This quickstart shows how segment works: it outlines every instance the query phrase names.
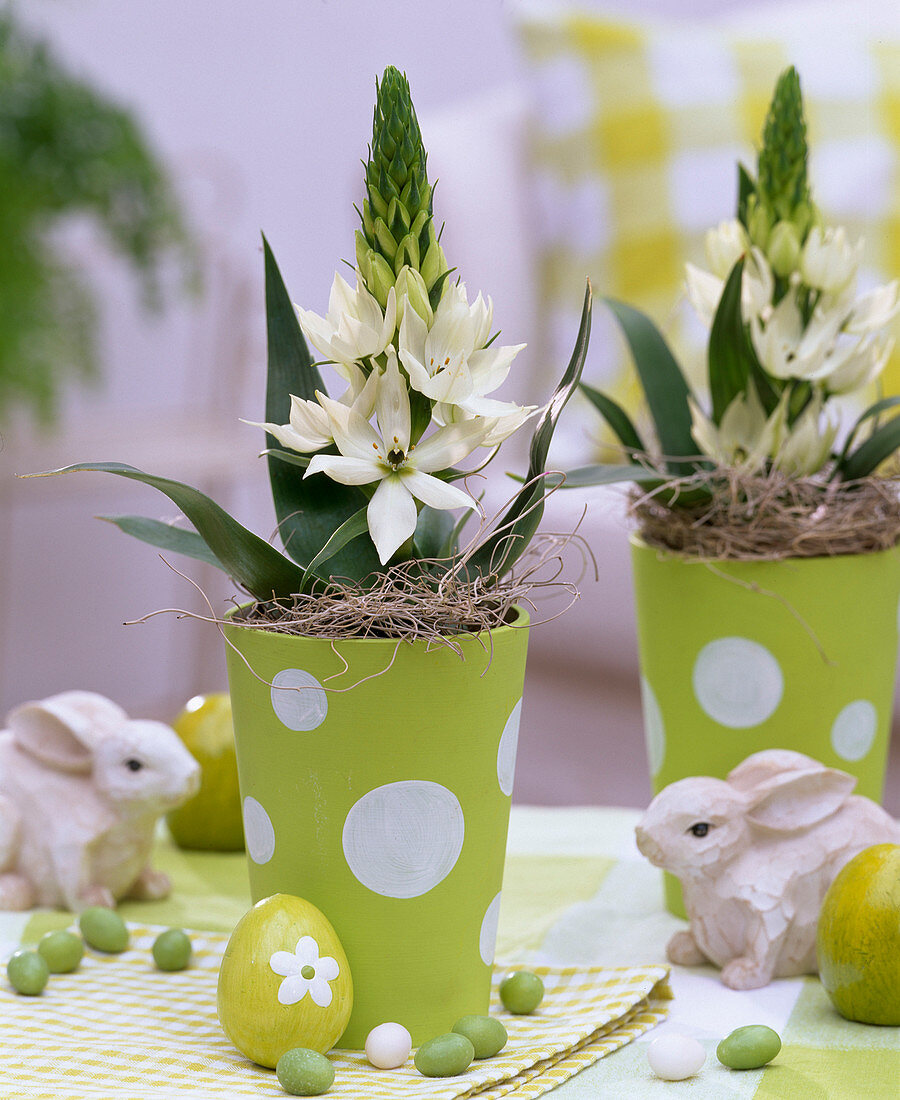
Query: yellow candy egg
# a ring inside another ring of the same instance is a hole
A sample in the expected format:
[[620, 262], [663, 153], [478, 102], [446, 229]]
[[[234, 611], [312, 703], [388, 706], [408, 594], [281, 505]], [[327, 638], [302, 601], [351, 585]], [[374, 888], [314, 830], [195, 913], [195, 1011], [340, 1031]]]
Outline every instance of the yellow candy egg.
[[334, 929], [320, 910], [302, 898], [278, 893], [257, 903], [237, 924], [226, 948], [219, 972], [217, 1003], [219, 1021], [228, 1038], [245, 1056], [264, 1067], [274, 1068], [284, 1052], [300, 1046], [326, 1054], [345, 1030], [353, 1004], [352, 980], [346, 956]]

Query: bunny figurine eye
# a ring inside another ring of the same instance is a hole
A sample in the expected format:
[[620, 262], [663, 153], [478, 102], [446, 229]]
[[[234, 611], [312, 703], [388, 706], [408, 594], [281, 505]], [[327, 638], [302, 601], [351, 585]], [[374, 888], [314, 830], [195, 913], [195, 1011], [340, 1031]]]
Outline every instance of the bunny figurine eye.
[[687, 831], [696, 837], [705, 837], [712, 826], [706, 822], [698, 822], [689, 827]]
[[125, 766], [134, 773], [141, 770], [144, 765], [141, 761], [135, 758], [130, 758], [125, 761]]

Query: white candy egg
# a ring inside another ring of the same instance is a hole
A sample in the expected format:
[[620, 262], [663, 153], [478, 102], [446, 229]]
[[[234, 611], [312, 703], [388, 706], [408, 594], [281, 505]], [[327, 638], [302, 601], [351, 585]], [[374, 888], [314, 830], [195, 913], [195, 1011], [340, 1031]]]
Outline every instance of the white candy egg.
[[696, 1039], [678, 1034], [668, 1034], [660, 1037], [651, 1042], [647, 1054], [649, 1065], [656, 1076], [662, 1079], [671, 1081], [682, 1080], [694, 1075], [700, 1070], [706, 1059], [706, 1051]]
[[386, 1022], [377, 1026], [370, 1031], [365, 1042], [365, 1053], [368, 1060], [375, 1067], [381, 1069], [391, 1069], [400, 1067], [408, 1059], [411, 1049], [412, 1043], [410, 1034], [406, 1028], [396, 1022]]

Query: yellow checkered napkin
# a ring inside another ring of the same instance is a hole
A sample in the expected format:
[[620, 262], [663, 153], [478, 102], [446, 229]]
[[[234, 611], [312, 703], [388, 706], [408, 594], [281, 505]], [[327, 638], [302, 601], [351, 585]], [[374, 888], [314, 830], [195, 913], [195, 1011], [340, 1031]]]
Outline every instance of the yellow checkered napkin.
[[[158, 1098], [285, 1097], [273, 1073], [252, 1064], [230, 1045], [218, 1025], [215, 1006], [217, 971], [228, 937], [219, 933], [191, 932], [195, 960], [184, 972], [162, 973], [152, 963], [151, 946], [161, 927], [131, 925], [132, 947], [122, 955], [103, 955], [89, 950], [77, 972], [53, 976], [39, 997], [18, 996], [7, 985], [0, 990], [0, 1096], [37, 1098]], [[530, 1098], [543, 1094], [580, 1070], [656, 1025], [665, 1017], [665, 1003], [671, 996], [666, 967], [651, 966], [625, 969], [575, 968], [537, 968], [548, 990], [539, 1011], [528, 1017], [514, 1017], [500, 1010], [495, 988], [493, 1009], [509, 1029], [509, 1043], [499, 1057], [475, 1063], [463, 1076], [447, 1079], [427, 1079], [418, 1074], [410, 1059], [400, 1071], [375, 1070], [360, 1053], [339, 1051], [330, 1055], [337, 1074], [329, 1097], [396, 1100], [400, 1095], [447, 1100], [472, 1096]]]

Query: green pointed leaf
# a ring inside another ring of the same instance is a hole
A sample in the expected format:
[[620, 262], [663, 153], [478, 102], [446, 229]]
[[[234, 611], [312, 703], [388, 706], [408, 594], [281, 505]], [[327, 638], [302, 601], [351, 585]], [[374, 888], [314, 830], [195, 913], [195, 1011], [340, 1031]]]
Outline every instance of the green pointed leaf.
[[744, 261], [742, 257], [734, 266], [725, 284], [712, 324], [708, 345], [708, 373], [713, 422], [720, 425], [723, 414], [736, 396], [746, 392], [751, 366], [741, 307], [742, 280], [744, 268]]
[[[649, 318], [637, 309], [612, 299], [604, 299], [616, 317], [629, 345], [655, 426], [662, 454], [667, 459], [697, 456], [699, 449], [691, 436], [691, 416], [688, 403], [689, 389], [679, 366], [663, 337]], [[676, 461], [666, 464], [672, 472], [677, 473], [682, 465]]]
[[900, 447], [900, 415], [879, 427], [855, 451], [843, 457], [838, 463], [836, 470], [838, 478], [845, 481], [855, 481], [870, 475], [881, 463], [893, 455]]
[[748, 228], [748, 209], [749, 199], [756, 194], [756, 182], [742, 163], [738, 163], [738, 189], [737, 216], [744, 228]]
[[713, 494], [704, 486], [690, 487], [681, 483], [668, 481], [660, 478], [657, 472], [639, 465], [628, 464], [622, 465], [601, 464], [572, 469], [563, 475], [551, 474], [548, 485], [559, 484], [561, 488], [581, 488], [629, 481], [652, 493], [656, 499], [671, 506], [690, 507], [707, 503]]
[[577, 468], [567, 471], [563, 474], [551, 474], [548, 479], [548, 484], [557, 484], [564, 488], [581, 488], [629, 481], [650, 486], [664, 484], [658, 472], [636, 464], [597, 464]]
[[545, 477], [548, 452], [560, 414], [580, 381], [589, 342], [591, 318], [592, 290], [588, 279], [580, 325], [571, 359], [561, 380], [538, 422], [531, 442], [529, 467], [523, 487], [484, 544], [471, 556], [472, 570], [498, 578], [504, 575], [527, 548], [540, 522], [543, 513], [545, 496], [548, 488]]
[[881, 399], [866, 409], [858, 418], [847, 436], [838, 461], [838, 467], [842, 463], [848, 454], [858, 432], [861, 426], [868, 420], [879, 415], [883, 412], [900, 405], [900, 395]]
[[305, 577], [304, 571], [269, 544], [245, 528], [203, 493], [182, 483], [148, 474], [122, 463], [114, 462], [76, 464], [30, 476], [44, 476], [83, 471], [107, 472], [146, 484], [160, 491], [178, 506], [193, 525], [226, 572], [259, 600], [286, 597], [300, 590]]
[[624, 409], [608, 396], [581, 381], [579, 388], [601, 414], [630, 455], [646, 453], [646, 449], [633, 423]]
[[363, 534], [368, 534], [367, 511], [365, 506], [343, 523], [334, 533], [319, 553], [313, 558], [308, 567], [308, 574], [321, 575], [321, 566], [326, 562], [332, 559], [347, 543]]
[[414, 535], [415, 556], [424, 559], [449, 557], [453, 550], [453, 533], [457, 523], [449, 511], [435, 508], [426, 505], [420, 510]]
[[[367, 498], [358, 488], [342, 485], [320, 473], [306, 479], [278, 457], [271, 454], [268, 458], [270, 480], [280, 536], [287, 552], [296, 562], [305, 566], [312, 560], [344, 522], [367, 504]], [[266, 400], [266, 422], [281, 424], [289, 421], [291, 395], [310, 400], [314, 399], [316, 390], [325, 391], [322, 379], [312, 361], [294, 309], [268, 242], [263, 237], [265, 260], [266, 305], [268, 344], [268, 370]], [[371, 539], [359, 539], [349, 550], [333, 557], [332, 564], [335, 574], [358, 580], [380, 567]], [[277, 449], [277, 442], [267, 435], [268, 448]]]
[[130, 535], [158, 548], [187, 556], [223, 570], [223, 565], [197, 532], [177, 525], [134, 515], [122, 515], [116, 516], [102, 515], [97, 518], [113, 524], [125, 533]]

